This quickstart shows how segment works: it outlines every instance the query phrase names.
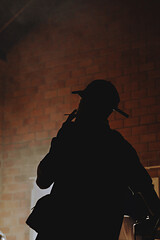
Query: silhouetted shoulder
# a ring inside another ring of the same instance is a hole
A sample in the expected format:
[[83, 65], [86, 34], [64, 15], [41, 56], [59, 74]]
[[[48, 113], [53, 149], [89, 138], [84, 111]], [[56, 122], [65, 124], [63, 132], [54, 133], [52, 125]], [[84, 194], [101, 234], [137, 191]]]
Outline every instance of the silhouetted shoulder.
[[125, 141], [124, 137], [121, 135], [121, 133], [116, 130], [111, 129], [111, 131], [114, 137], [120, 140], [124, 140]]
[[126, 153], [124, 154], [129, 154], [131, 156], [135, 158], [138, 158], [137, 153], [133, 146], [121, 135], [121, 133], [116, 130], [112, 130], [111, 129], [112, 133], [115, 143], [116, 145], [116, 143], [120, 145], [121, 149]]
[[63, 123], [62, 127], [60, 128], [57, 134], [57, 138], [59, 138], [65, 135], [67, 135], [73, 131], [74, 131], [75, 125], [75, 123], [73, 122], [69, 122], [71, 123]]
[[130, 145], [126, 139], [121, 135], [121, 133], [116, 130], [111, 130], [111, 133], [113, 138], [115, 142], [115, 145], [117, 143], [121, 144], [125, 144], [128, 145], [129, 144]]

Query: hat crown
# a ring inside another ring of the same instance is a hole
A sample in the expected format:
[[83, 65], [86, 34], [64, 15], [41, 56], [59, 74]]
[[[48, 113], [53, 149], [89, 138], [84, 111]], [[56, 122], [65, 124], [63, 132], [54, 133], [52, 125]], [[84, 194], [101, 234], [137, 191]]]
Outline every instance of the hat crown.
[[82, 92], [82, 97], [92, 97], [97, 99], [98, 102], [98, 99], [110, 102], [113, 106], [117, 106], [120, 101], [119, 95], [116, 88], [115, 87], [111, 82], [105, 80], [99, 79], [92, 81]]

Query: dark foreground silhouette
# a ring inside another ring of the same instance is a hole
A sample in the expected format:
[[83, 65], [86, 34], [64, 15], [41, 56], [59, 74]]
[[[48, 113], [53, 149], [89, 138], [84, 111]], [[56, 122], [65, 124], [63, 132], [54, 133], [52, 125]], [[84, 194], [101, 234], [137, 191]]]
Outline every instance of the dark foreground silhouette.
[[118, 106], [120, 99], [117, 91], [111, 83], [104, 80], [95, 80], [83, 91], [72, 92], [79, 94], [81, 98], [78, 110], [69, 115], [67, 120], [59, 131], [56, 137], [52, 139], [50, 151], [39, 164], [37, 172], [37, 184], [41, 189], [48, 188], [54, 181], [53, 194], [53, 201], [50, 207], [50, 216], [45, 218], [45, 223], [38, 233], [37, 240], [48, 239], [53, 240], [72, 239], [104, 239], [117, 240], [119, 236], [120, 231], [124, 214], [128, 214], [135, 219], [141, 219], [149, 215], [152, 217], [160, 212], [160, 203], [152, 184], [152, 180], [140, 162], [137, 154], [135, 150], [122, 136], [119, 132], [111, 129], [107, 120], [110, 114], [115, 110], [127, 117], [129, 116], [119, 109]]

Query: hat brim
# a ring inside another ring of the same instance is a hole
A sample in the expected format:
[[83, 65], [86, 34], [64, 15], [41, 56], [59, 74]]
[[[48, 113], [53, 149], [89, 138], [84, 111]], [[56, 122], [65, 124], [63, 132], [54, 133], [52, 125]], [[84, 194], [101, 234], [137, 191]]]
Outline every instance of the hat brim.
[[[128, 118], [129, 116], [129, 115], [120, 109], [118, 108], [114, 108], [113, 110], [119, 113], [125, 117]], [[81, 97], [85, 96], [84, 95], [84, 90], [81, 90], [77, 91], [72, 91], [72, 94], [77, 94]]]
[[77, 94], [81, 97], [85, 96], [84, 95], [84, 91], [82, 90], [78, 90], [80, 91], [72, 91], [72, 94]]
[[120, 109], [118, 108], [114, 108], [113, 110], [119, 113], [125, 117], [128, 118], [129, 116], [129, 115]]

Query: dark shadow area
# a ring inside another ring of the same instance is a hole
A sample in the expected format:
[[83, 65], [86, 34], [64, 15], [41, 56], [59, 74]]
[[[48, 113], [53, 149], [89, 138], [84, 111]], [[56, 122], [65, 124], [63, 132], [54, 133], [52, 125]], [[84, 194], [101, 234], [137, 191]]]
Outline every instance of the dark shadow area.
[[[88, 85], [85, 90], [73, 92], [75, 94], [79, 94], [81, 98], [78, 110], [74, 110], [68, 117], [56, 136], [52, 139], [50, 151], [39, 164], [37, 172], [37, 185], [43, 189], [48, 188], [54, 181], [54, 185], [51, 194], [39, 200], [31, 218], [27, 223], [31, 225], [38, 233], [37, 240], [48, 239], [61, 239], [64, 237], [67, 239], [107, 239], [118, 240], [124, 214], [131, 216], [135, 221], [143, 221], [149, 216], [151, 220], [149, 227], [152, 235], [155, 226], [153, 219], [159, 219], [160, 207], [159, 199], [153, 188], [152, 181], [149, 175], [140, 162], [139, 158], [135, 150], [127, 140], [117, 131], [110, 128], [108, 118], [113, 111], [119, 109], [118, 106], [120, 99], [118, 92], [112, 83], [104, 80], [95, 80]], [[129, 116], [121, 110], [117, 111], [125, 116]]]

